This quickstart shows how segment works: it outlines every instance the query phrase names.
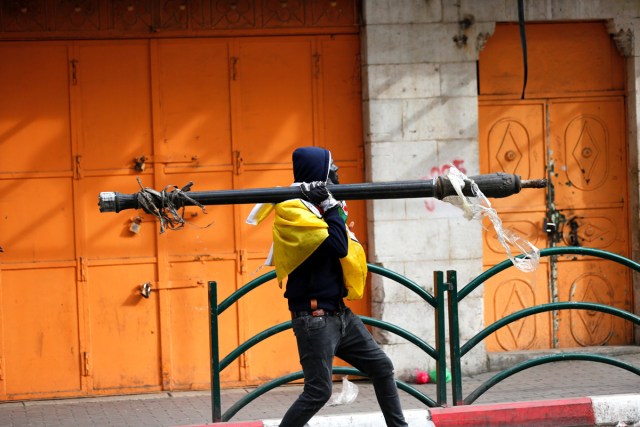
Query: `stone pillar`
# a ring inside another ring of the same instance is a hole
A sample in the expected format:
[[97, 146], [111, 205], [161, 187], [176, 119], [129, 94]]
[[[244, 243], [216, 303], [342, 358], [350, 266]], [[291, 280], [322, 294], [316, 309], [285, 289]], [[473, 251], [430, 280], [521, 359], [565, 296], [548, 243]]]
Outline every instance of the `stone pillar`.
[[[619, 51], [627, 60], [627, 119], [630, 175], [631, 181], [629, 186], [630, 190], [631, 214], [630, 218], [632, 241], [632, 260], [640, 260], [640, 174], [639, 170], [640, 160], [640, 139], [638, 130], [640, 126], [640, 45], [635, 40], [640, 31], [640, 18], [631, 19], [626, 16], [618, 16], [608, 22], [608, 28]], [[633, 287], [634, 291], [634, 310], [636, 314], [640, 313], [640, 273], [634, 273]], [[634, 332], [635, 344], [640, 345], [640, 326], [635, 326]]]
[[[451, 164], [467, 175], [479, 174], [477, 84], [476, 64], [479, 48], [495, 25], [476, 24], [472, 16], [459, 16], [448, 1], [417, 1], [367, 0], [364, 4], [363, 53], [363, 101], [367, 178], [371, 181], [426, 179], [443, 173]], [[425, 199], [379, 200], [368, 202], [369, 260], [412, 279], [432, 293], [434, 270], [456, 270], [461, 285], [482, 272], [482, 244], [480, 223], [464, 219], [460, 210], [445, 202]], [[373, 278], [373, 315], [403, 327], [434, 344], [434, 310], [401, 287], [381, 278]], [[384, 331], [377, 331], [376, 336], [396, 363], [396, 370], [400, 376], [409, 376], [417, 369], [435, 368], [433, 361], [406, 341]], [[465, 300], [460, 310], [464, 341], [480, 330], [483, 313], [483, 292], [477, 291]], [[477, 372], [486, 369], [485, 349], [481, 346], [464, 359], [465, 372]]]

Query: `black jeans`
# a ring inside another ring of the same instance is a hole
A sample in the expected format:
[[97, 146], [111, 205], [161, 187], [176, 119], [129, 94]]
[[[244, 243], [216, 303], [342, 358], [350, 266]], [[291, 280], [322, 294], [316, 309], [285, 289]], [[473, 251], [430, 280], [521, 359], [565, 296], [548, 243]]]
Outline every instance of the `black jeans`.
[[280, 427], [302, 427], [327, 403], [332, 393], [332, 373], [333, 357], [337, 356], [369, 376], [372, 381], [378, 402], [386, 422], [387, 426], [407, 426], [402, 411], [394, 376], [394, 369], [391, 361], [374, 340], [359, 317], [355, 315], [347, 308], [342, 315], [316, 317], [306, 316], [295, 318], [292, 322], [297, 343], [300, 360], [304, 374], [304, 390], [286, 413], [281, 422]]

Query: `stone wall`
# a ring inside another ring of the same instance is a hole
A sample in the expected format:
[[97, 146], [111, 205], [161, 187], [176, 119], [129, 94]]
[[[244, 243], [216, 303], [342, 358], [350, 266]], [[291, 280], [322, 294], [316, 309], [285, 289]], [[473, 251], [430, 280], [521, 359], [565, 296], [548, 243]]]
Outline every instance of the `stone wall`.
[[[477, 73], [476, 64], [480, 51], [495, 29], [496, 22], [517, 22], [517, 0], [363, 0], [364, 18], [362, 38], [363, 94], [364, 129], [367, 177], [370, 181], [425, 179], [442, 173], [448, 164], [453, 164], [468, 175], [479, 174]], [[457, 208], [438, 200], [410, 199], [406, 200], [378, 200], [368, 202], [370, 260], [410, 278], [433, 292], [433, 270], [457, 270], [459, 284], [466, 283], [482, 272], [482, 249], [481, 226], [475, 221], [467, 221]], [[638, 144], [640, 72], [640, 44], [632, 41], [640, 26], [640, 3], [635, 0], [550, 0], [526, 2], [526, 21], [605, 20], [623, 55], [628, 57], [629, 92], [628, 111], [630, 162], [636, 182], [632, 183], [633, 235], [638, 236]], [[373, 313], [375, 317], [397, 324], [434, 343], [434, 310], [402, 288], [382, 278], [373, 278]], [[416, 368], [433, 369], [435, 365], [411, 344], [386, 332], [376, 331], [377, 337], [394, 361], [398, 375], [409, 378]], [[465, 299], [459, 310], [463, 343], [482, 328], [483, 298], [481, 288]], [[486, 369], [486, 355], [482, 345], [463, 358], [463, 372], [476, 373]], [[634, 236], [633, 255], [637, 260], [640, 254], [638, 239]], [[640, 303], [636, 297], [636, 312], [640, 312]], [[636, 295], [640, 295], [640, 288], [635, 284]]]

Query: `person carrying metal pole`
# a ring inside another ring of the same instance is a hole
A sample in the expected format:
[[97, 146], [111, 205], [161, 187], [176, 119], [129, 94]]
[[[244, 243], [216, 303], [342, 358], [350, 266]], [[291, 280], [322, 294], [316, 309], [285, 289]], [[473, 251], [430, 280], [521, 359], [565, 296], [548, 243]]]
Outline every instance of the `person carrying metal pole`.
[[[317, 147], [304, 147], [294, 150], [292, 157], [295, 186], [299, 184], [303, 198], [285, 201], [274, 205], [275, 216], [273, 230], [274, 241], [271, 256], [279, 283], [288, 278], [284, 295], [287, 299], [304, 377], [303, 391], [285, 414], [280, 427], [302, 427], [328, 402], [332, 394], [332, 369], [334, 356], [339, 357], [368, 376], [372, 381], [380, 408], [388, 426], [407, 426], [401, 407], [392, 362], [375, 341], [360, 319], [344, 304], [344, 299], [361, 298], [366, 278], [366, 259], [362, 248], [346, 225], [345, 203], [336, 200], [327, 188], [327, 183], [338, 184], [337, 171], [328, 150]], [[249, 223], [256, 223], [265, 217], [265, 211], [258, 206], [250, 216]]]

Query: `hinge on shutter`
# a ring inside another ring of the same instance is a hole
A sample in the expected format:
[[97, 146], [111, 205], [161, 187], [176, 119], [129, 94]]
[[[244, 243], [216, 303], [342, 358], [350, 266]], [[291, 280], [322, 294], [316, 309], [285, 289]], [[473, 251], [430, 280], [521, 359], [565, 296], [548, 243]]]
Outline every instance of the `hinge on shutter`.
[[85, 257], [81, 257], [79, 258], [78, 267], [78, 280], [84, 282], [88, 281], [87, 280], [88, 272], [87, 262]]
[[71, 81], [72, 85], [76, 86], [78, 82], [77, 79], [77, 65], [79, 61], [75, 59], [74, 59], [70, 61], [71, 67]]
[[76, 155], [75, 158], [75, 170], [74, 179], [77, 179], [75, 180], [82, 178], [82, 171], [81, 162], [82, 156], [80, 155]]
[[320, 54], [316, 53], [313, 56], [314, 77], [315, 79], [319, 79], [321, 70], [320, 69], [320, 61], [321, 57]]
[[243, 159], [240, 151], [234, 151], [234, 161], [233, 165], [234, 169], [234, 174], [237, 175], [241, 174], [243, 169]]
[[241, 367], [245, 369], [249, 367], [248, 355], [247, 353], [243, 353], [240, 358], [239, 362]]
[[89, 352], [83, 352], [82, 374], [84, 376], [89, 376], [90, 370]]
[[231, 78], [233, 81], [237, 80], [238, 76], [238, 71], [237, 66], [239, 59], [238, 57], [231, 57], [230, 60], [230, 70]]
[[239, 272], [242, 274], [246, 273], [246, 250], [242, 249], [238, 251], [238, 258]]

